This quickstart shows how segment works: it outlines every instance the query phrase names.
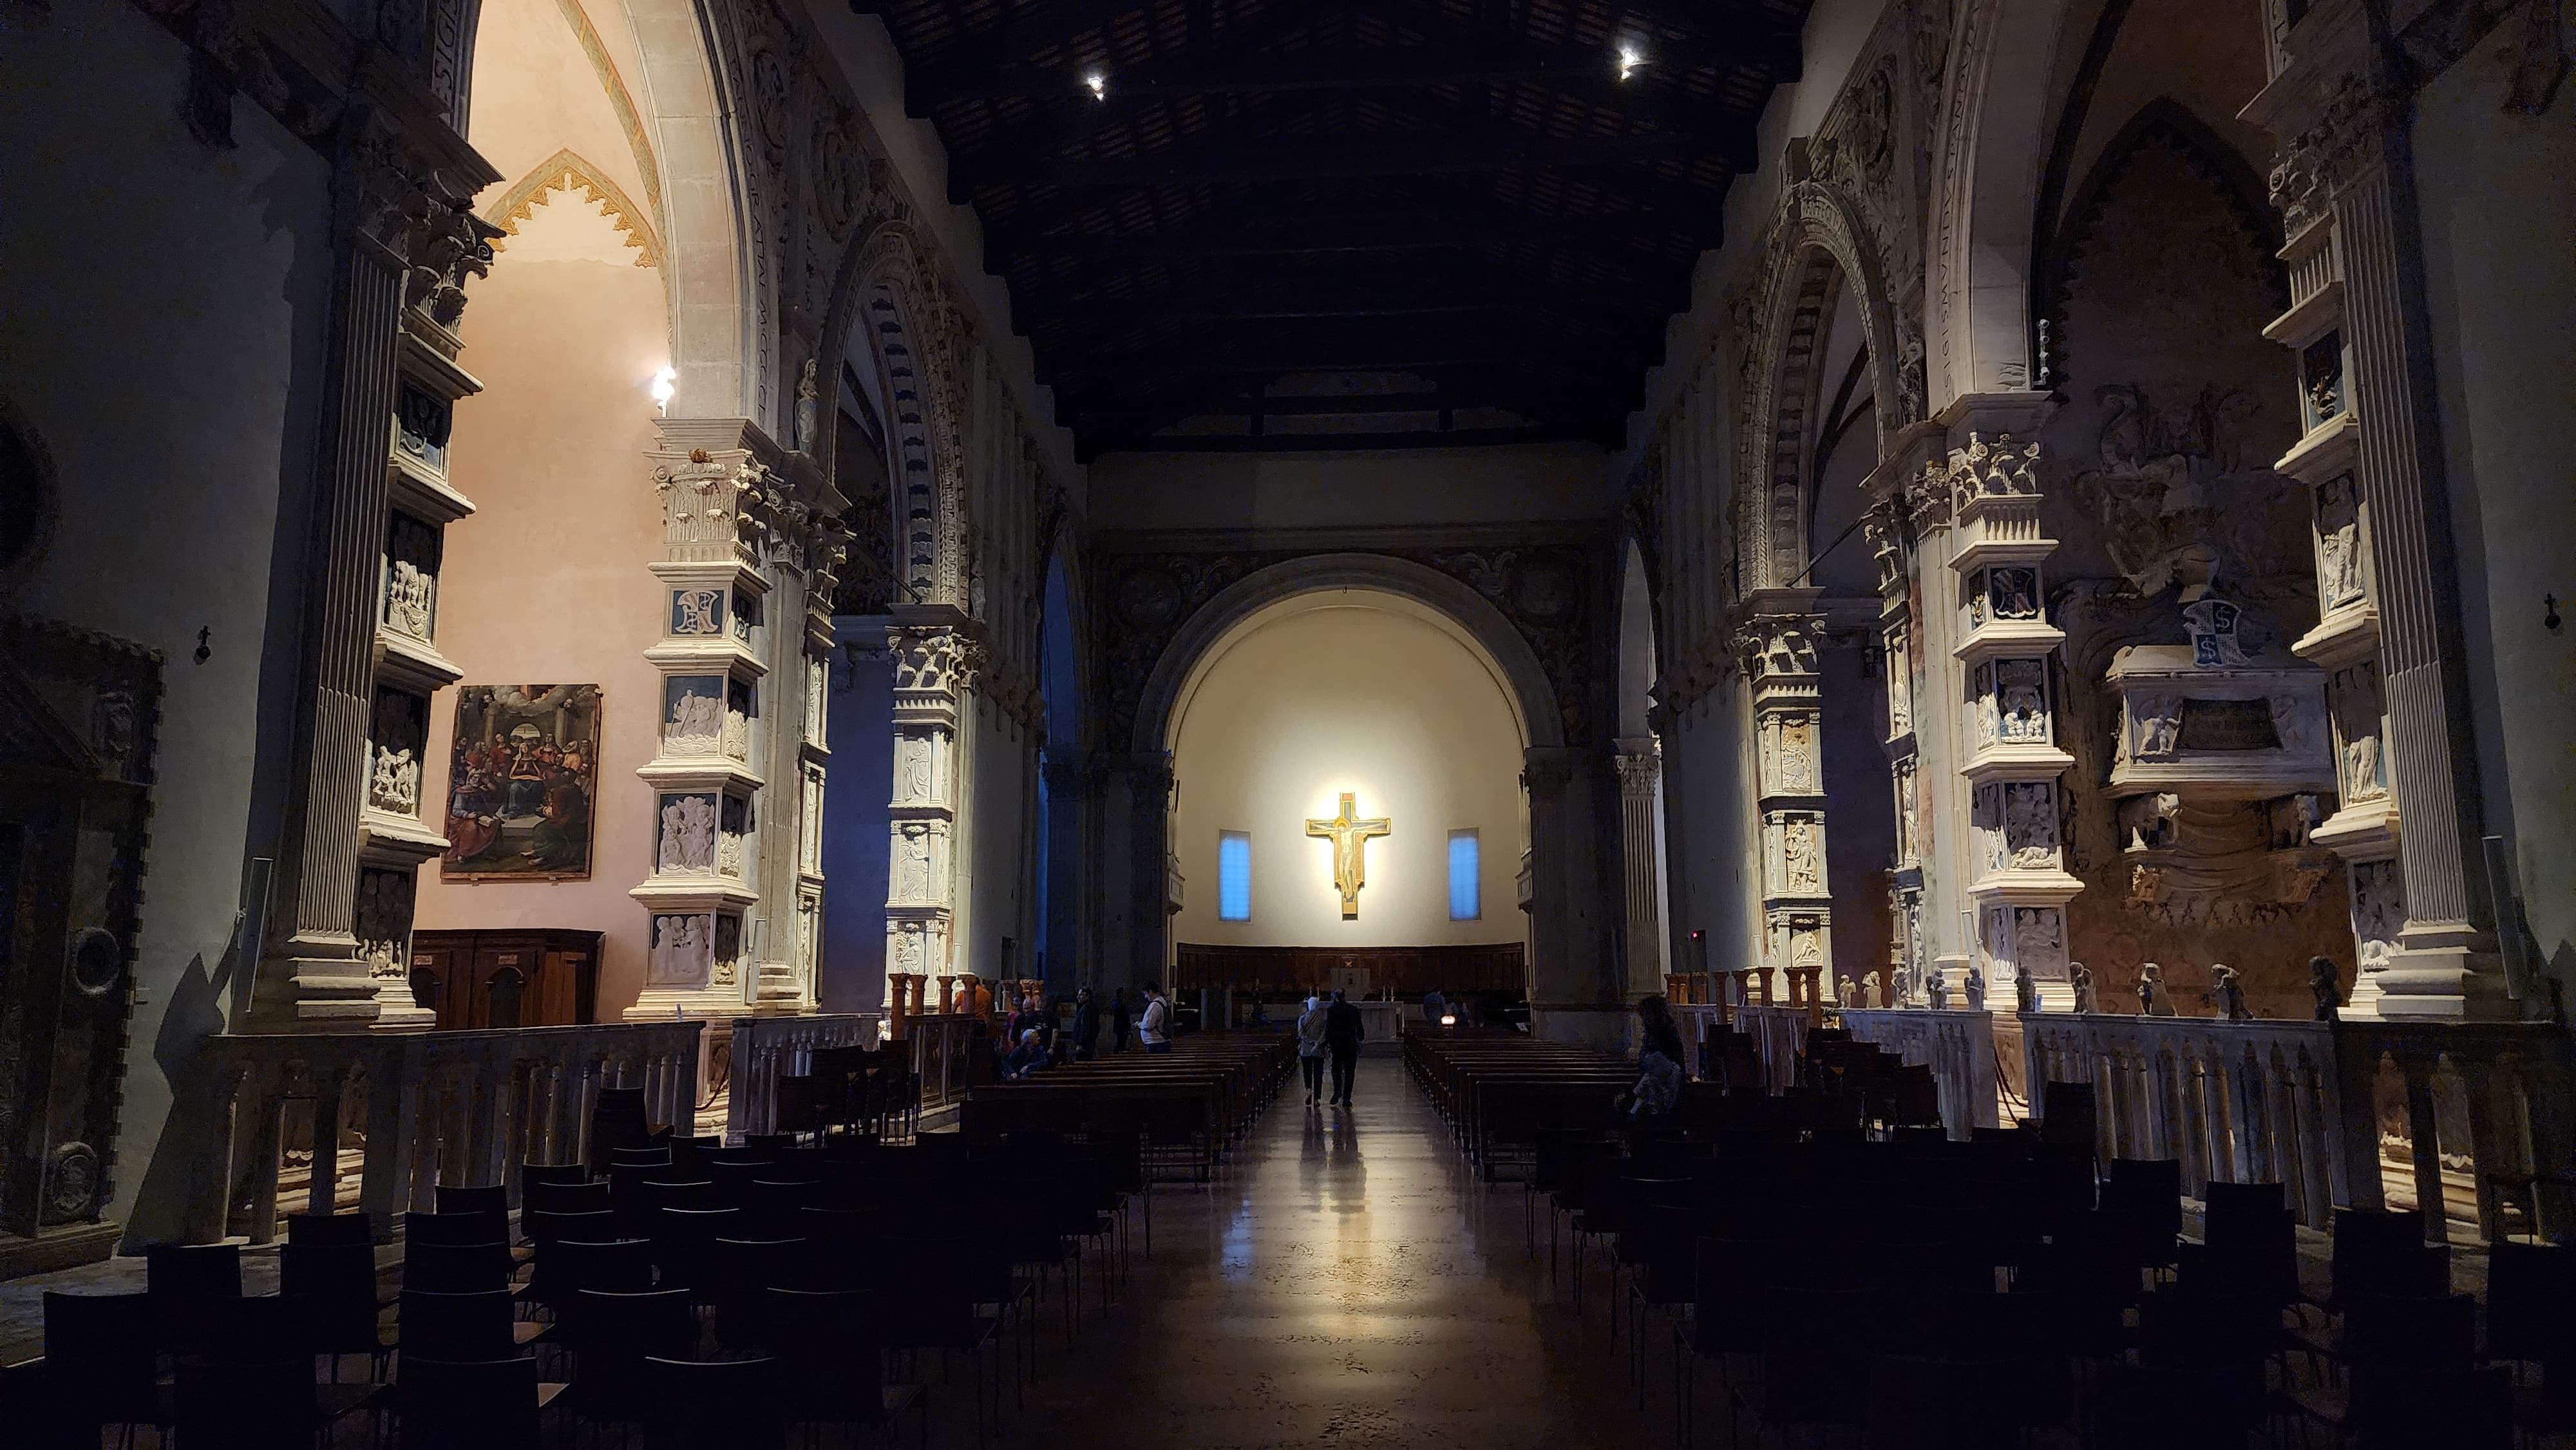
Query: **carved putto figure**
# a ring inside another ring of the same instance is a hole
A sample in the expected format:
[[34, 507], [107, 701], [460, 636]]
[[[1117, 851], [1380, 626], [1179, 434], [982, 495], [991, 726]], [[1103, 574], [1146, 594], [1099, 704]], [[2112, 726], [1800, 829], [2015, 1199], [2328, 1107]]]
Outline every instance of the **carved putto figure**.
[[711, 799], [696, 794], [666, 798], [661, 811], [661, 830], [657, 869], [664, 871], [710, 871], [716, 866], [717, 818]]
[[2093, 975], [2085, 965], [2079, 962], [2069, 964], [2069, 974], [2074, 996], [2074, 1011], [2080, 1013], [2097, 1013], [2100, 1009]]
[[1838, 977], [1837, 982], [1837, 998], [1840, 1006], [1846, 1010], [1853, 1010], [1859, 1007], [1861, 999], [1861, 987], [1858, 981], [1849, 977]]
[[369, 790], [369, 805], [374, 809], [396, 815], [411, 815], [417, 812], [420, 768], [409, 747], [389, 748], [377, 746]]
[[1972, 962], [1966, 972], [1963, 982], [1967, 1011], [1984, 1011], [1987, 983], [1980, 966]]
[[674, 701], [666, 730], [670, 742], [674, 747], [695, 751], [707, 751], [716, 748], [723, 733], [724, 706], [717, 696], [688, 691]]
[[2014, 982], [2017, 1011], [2022, 1014], [2036, 1013], [2041, 1010], [2036, 980], [2028, 970], [2016, 971]]
[[2349, 477], [2336, 477], [2319, 488], [2317, 505], [2318, 579], [2322, 605], [2330, 610], [2362, 596], [2357, 506]]
[[1950, 1001], [1950, 988], [1945, 971], [1933, 967], [1926, 972], [1925, 992], [1927, 1005], [1930, 1010], [1939, 1011], [1949, 1010]]
[[2136, 757], [2143, 759], [2171, 756], [2177, 750], [2182, 704], [2180, 697], [2169, 695], [2155, 695], [2138, 699], [2133, 706], [2136, 717]]
[[708, 954], [712, 945], [703, 917], [691, 915], [661, 915], [654, 918], [655, 940], [652, 948], [651, 979], [656, 985], [693, 985], [706, 979]]
[[387, 586], [386, 621], [392, 627], [415, 638], [428, 639], [431, 631], [432, 576], [423, 572], [410, 560], [396, 560], [392, 565]]
[[2172, 1016], [2176, 1014], [2162, 981], [2160, 964], [2148, 961], [2140, 967], [2136, 992], [2140, 1005], [2141, 1015], [2156, 1016]]
[[2047, 743], [2048, 725], [2043, 684], [2043, 667], [2039, 661], [2016, 660], [2000, 663], [1997, 674], [2000, 700], [2000, 739], [2012, 743]]
[[2006, 837], [2011, 846], [2013, 865], [2024, 868], [2036, 868], [2054, 865], [2059, 841], [2052, 787], [2046, 783], [2017, 783], [2004, 786], [2004, 821]]
[[2239, 975], [2234, 969], [2223, 963], [2213, 963], [2211, 968], [2212, 980], [2208, 998], [2220, 1018], [2230, 1021], [2252, 1020], [2253, 1015], [2247, 1004]]
[[2311, 989], [2315, 1007], [2314, 1020], [2327, 1022], [2338, 1021], [2342, 998], [2336, 967], [2330, 958], [2320, 955], [2311, 957], [2309, 964]]

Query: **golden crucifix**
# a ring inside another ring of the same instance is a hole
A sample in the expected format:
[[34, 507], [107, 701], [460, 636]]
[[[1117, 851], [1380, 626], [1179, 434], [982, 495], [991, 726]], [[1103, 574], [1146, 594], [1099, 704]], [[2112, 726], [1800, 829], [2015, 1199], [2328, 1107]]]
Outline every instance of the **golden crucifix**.
[[1341, 793], [1336, 818], [1306, 820], [1306, 835], [1332, 840], [1334, 847], [1334, 882], [1341, 895], [1343, 919], [1356, 919], [1358, 894], [1365, 882], [1364, 845], [1367, 838], [1390, 835], [1392, 822], [1386, 818], [1354, 819], [1354, 794]]

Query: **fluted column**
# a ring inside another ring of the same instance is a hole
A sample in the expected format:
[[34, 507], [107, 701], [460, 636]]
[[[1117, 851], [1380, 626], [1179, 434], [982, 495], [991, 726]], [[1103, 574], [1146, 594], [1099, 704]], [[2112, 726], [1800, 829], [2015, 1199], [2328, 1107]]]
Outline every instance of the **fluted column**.
[[2294, 306], [2266, 332], [2299, 352], [2309, 434], [2279, 466], [2314, 489], [2323, 620], [2297, 648], [2329, 671], [2343, 789], [2342, 810], [2314, 835], [2352, 863], [2353, 921], [2364, 976], [2354, 994], [2353, 1014], [2455, 1021], [2512, 1016], [2488, 893], [2469, 859], [2484, 826], [2467, 691], [2455, 549], [2439, 442], [2407, 139], [2411, 107], [2402, 60], [2360, 0], [2325, 0], [2273, 39], [2273, 79], [2244, 115], [2284, 139], [2270, 181], [2288, 231]]
[[489, 264], [488, 232], [470, 213], [471, 196], [498, 176], [443, 125], [416, 119], [407, 129], [363, 101], [347, 117], [334, 179], [337, 268], [317, 467], [296, 716], [296, 760], [273, 880], [274, 913], [249, 1016], [264, 1030], [329, 1029], [375, 1020], [378, 988], [355, 932], [374, 709], [377, 637], [398, 391], [397, 366], [408, 307], [432, 309], [440, 328], [452, 325], [463, 301], [462, 281]]
[[1660, 749], [1653, 736], [1619, 740], [1614, 765], [1619, 783], [1627, 961], [1630, 994], [1651, 994], [1664, 981], [1664, 950], [1660, 880], [1661, 865], [1657, 821], [1662, 789]]

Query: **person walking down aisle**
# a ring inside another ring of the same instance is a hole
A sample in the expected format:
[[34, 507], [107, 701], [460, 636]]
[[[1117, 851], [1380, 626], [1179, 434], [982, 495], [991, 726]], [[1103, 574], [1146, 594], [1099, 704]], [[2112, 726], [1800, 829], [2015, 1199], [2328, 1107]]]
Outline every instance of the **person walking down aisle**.
[[1114, 1037], [1114, 1052], [1122, 1054], [1128, 1050], [1132, 1021], [1130, 1007], [1123, 987], [1114, 990], [1111, 1007], [1111, 1025]]
[[1078, 1061], [1089, 1061], [1096, 1058], [1102, 1025], [1101, 1006], [1092, 989], [1086, 985], [1078, 990], [1073, 1029], [1073, 1058]]
[[1320, 998], [1310, 995], [1297, 1022], [1298, 1052], [1306, 1089], [1306, 1102], [1310, 1107], [1321, 1099], [1326, 1055], [1326, 1037], [1328, 1014]]
[[1149, 982], [1142, 988], [1148, 1003], [1137, 1027], [1138, 1036], [1145, 1053], [1169, 1053], [1171, 1049], [1169, 1039], [1169, 1005], [1158, 984]]
[[1336, 989], [1326, 1015], [1325, 1038], [1331, 1061], [1333, 1097], [1332, 1106], [1351, 1106], [1353, 1083], [1361, 1045], [1365, 1038], [1365, 1025], [1358, 1008], [1347, 1000], [1345, 991]]

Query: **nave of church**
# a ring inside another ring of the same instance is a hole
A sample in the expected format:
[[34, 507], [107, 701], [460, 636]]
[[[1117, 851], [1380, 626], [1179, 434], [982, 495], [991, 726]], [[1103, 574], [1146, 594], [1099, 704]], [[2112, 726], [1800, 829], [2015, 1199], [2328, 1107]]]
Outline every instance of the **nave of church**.
[[[0, 1244], [0, 1412], [84, 1384], [70, 1342], [132, 1341], [102, 1435], [155, 1434], [211, 1366], [173, 1285], [273, 1317], [304, 1260], [381, 1295], [534, 1291], [546, 1245], [624, 1243], [628, 1292], [682, 1295], [710, 1365], [733, 1362], [707, 1244], [837, 1211], [831, 1255], [936, 1264], [1003, 1316], [1108, 1214], [1162, 1213], [1167, 1250], [997, 1434], [1087, 1435], [1259, 1282], [1225, 1276], [1231, 1225], [1257, 1234], [1300, 1125], [1297, 1073], [1359, 1064], [1351, 1141], [1324, 1133], [1315, 1222], [1373, 1227], [1338, 1273], [1531, 1340], [1468, 1350], [1387, 1415], [1506, 1405], [1473, 1425], [1301, 1419], [1420, 1367], [1242, 1349], [1248, 1384], [1304, 1383], [1279, 1439], [1664, 1435], [1605, 1339], [1645, 1241], [1561, 1171], [1569, 1132], [1645, 1177], [1753, 1129], [1803, 1166], [1973, 1158], [1985, 1183], [2060, 1172], [2061, 1206], [2156, 1203], [2136, 1286], [2186, 1284], [2237, 1206], [2312, 1271], [2367, 1241], [2422, 1271], [2369, 1296], [2476, 1321], [2474, 1381], [2407, 1376], [2465, 1408], [2505, 1368], [2534, 1427], [2576, 1372], [2576, 1326], [2490, 1343], [2576, 1228], [2575, 508], [2576, 398], [2553, 362], [2576, 329], [2576, 23], [2563, 0], [0, 0]], [[1590, 1323], [1507, 1242], [1526, 1179], [1593, 1225]], [[2155, 1370], [2170, 1310], [2126, 1302], [2087, 1374]], [[367, 1366], [383, 1405], [432, 1404], [444, 1360], [415, 1343]], [[313, 1318], [259, 1368], [331, 1398]], [[2330, 1274], [2297, 1332], [2370, 1336]], [[973, 1431], [957, 1382], [933, 1373], [933, 1438]], [[2335, 1382], [2305, 1350], [2266, 1363], [2284, 1393]], [[551, 1335], [560, 1305], [513, 1309], [509, 1334]], [[1752, 1179], [1806, 1212], [1807, 1171]]]

